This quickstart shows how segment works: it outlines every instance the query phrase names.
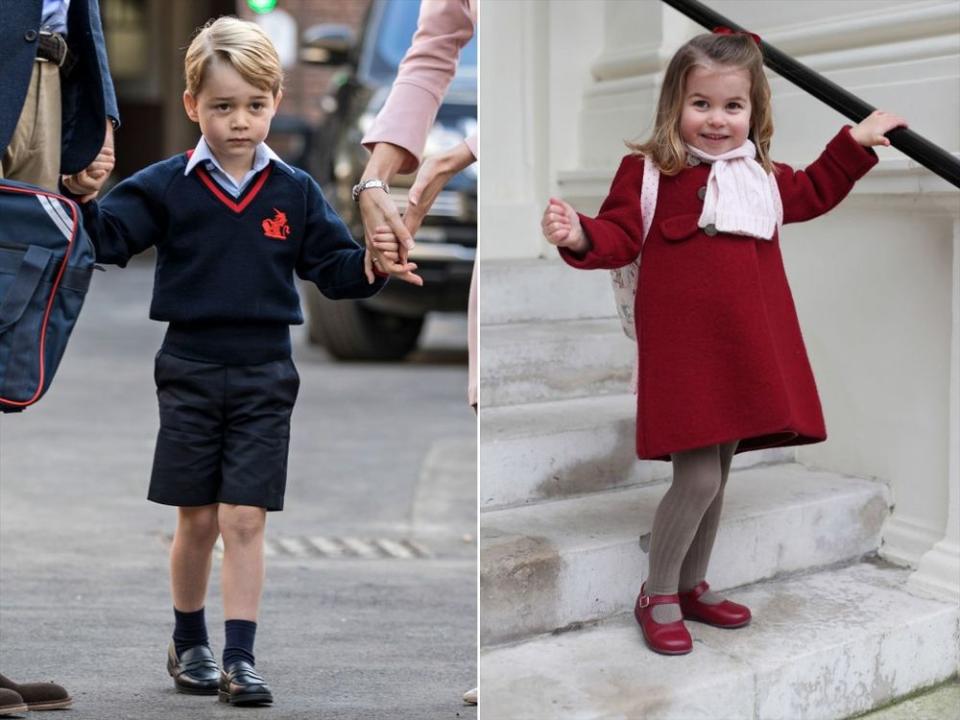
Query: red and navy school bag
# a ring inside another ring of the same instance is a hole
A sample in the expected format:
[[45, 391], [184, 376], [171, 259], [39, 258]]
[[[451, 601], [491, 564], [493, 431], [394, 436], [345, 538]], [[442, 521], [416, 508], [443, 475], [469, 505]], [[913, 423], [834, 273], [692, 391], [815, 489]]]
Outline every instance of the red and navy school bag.
[[69, 199], [34, 186], [7, 180], [0, 180], [0, 412], [15, 412], [31, 405], [40, 399], [50, 385], [82, 306], [90, 282], [95, 260], [95, 249], [83, 229], [77, 205]]

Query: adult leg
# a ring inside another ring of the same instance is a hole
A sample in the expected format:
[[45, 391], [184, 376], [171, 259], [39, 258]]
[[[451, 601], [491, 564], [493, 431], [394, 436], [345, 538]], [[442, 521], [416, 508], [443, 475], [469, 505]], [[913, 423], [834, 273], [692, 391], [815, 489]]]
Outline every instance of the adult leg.
[[[27, 93], [16, 126], [6, 149], [0, 156], [0, 178], [35, 184], [52, 191], [57, 190], [61, 145], [61, 106], [59, 68], [55, 64], [39, 61], [34, 61]], [[0, 674], [0, 716], [28, 710], [59, 709], [69, 707], [73, 701], [66, 689], [54, 683], [18, 683]]]
[[473, 267], [469, 293], [468, 310], [468, 402], [476, 412], [478, 403], [477, 361], [478, 350], [477, 346], [478, 318], [477, 305], [478, 301], [477, 288], [477, 263], [475, 262]]
[[31, 79], [18, 122], [7, 148], [0, 160], [0, 177], [38, 185], [50, 191], [57, 191], [61, 150], [61, 102], [59, 68], [54, 64], [38, 59], [33, 65]]
[[[718, 447], [716, 445], [673, 454], [673, 480], [656, 511], [651, 537], [648, 576], [645, 589], [647, 595], [668, 595], [677, 593], [682, 562], [696, 534], [701, 521], [720, 488], [720, 463]], [[652, 619], [658, 623], [674, 622], [683, 619], [679, 604], [658, 604], [652, 608]]]
[[[679, 588], [681, 592], [689, 590], [705, 579], [707, 568], [714, 544], [719, 524], [722, 508], [724, 492], [738, 441], [719, 445], [719, 454], [721, 470], [721, 480], [718, 492], [701, 520], [698, 530], [682, 564], [679, 579]], [[699, 601], [709, 604], [722, 603], [723, 597], [709, 590], [699, 597]]]

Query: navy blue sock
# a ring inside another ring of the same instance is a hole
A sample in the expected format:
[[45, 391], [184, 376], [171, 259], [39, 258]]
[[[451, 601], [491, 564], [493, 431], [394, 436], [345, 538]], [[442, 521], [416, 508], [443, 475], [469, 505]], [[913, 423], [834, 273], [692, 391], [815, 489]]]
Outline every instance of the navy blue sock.
[[208, 636], [205, 621], [205, 608], [192, 612], [182, 612], [174, 608], [175, 618], [175, 626], [173, 638], [178, 655], [188, 649], [195, 646], [209, 644]]
[[240, 660], [245, 660], [251, 664], [255, 665], [255, 659], [253, 651], [257, 626], [257, 622], [235, 619], [225, 621], [225, 644], [223, 652], [223, 668], [227, 668], [233, 663]]

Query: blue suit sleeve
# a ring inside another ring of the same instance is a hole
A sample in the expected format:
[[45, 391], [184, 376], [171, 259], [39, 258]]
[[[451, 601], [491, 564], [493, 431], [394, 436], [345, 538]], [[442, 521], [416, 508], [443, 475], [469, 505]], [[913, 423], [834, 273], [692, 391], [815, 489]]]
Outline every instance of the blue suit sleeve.
[[115, 91], [110, 72], [107, 57], [105, 39], [103, 33], [99, 9], [99, 1], [91, 0], [89, 8], [90, 16], [90, 28], [96, 52], [102, 86], [105, 114], [114, 121], [114, 127], [119, 127], [120, 120]]
[[101, 201], [91, 201], [81, 206], [84, 219], [84, 225], [94, 245], [98, 262], [124, 267], [131, 257], [157, 244], [164, 235], [167, 222], [162, 200], [165, 188], [146, 169], [117, 184]]
[[377, 278], [374, 283], [368, 283], [364, 271], [363, 263], [365, 249], [355, 242], [345, 224], [325, 199], [320, 188], [313, 179], [309, 177], [307, 188], [307, 225], [296, 268], [297, 275], [302, 279], [315, 283], [323, 295], [331, 299], [364, 298], [375, 295], [386, 283], [386, 278]]

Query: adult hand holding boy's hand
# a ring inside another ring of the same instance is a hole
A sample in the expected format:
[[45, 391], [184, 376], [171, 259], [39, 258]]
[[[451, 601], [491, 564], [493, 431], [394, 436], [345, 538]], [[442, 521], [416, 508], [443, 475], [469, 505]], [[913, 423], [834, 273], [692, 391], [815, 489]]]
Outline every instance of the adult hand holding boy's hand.
[[[382, 225], [375, 228], [371, 243], [377, 253], [374, 257], [369, 250], [365, 256], [365, 261], [371, 262], [374, 268], [382, 273], [388, 272], [384, 265], [388, 268], [394, 265], [405, 265], [401, 259], [402, 245], [390, 227], [386, 225]], [[409, 268], [410, 273], [418, 267], [415, 263], [406, 263], [405, 266]]]
[[[417, 268], [415, 264], [406, 262], [406, 246], [412, 246], [414, 240], [405, 227], [392, 199], [388, 194], [379, 189], [370, 189], [359, 194], [359, 207], [361, 214], [367, 252], [365, 256], [365, 270], [368, 281], [373, 282], [373, 259], [377, 260], [378, 269], [412, 284], [422, 286], [423, 279], [412, 272]], [[391, 261], [375, 246], [373, 239], [380, 227], [386, 227], [398, 238], [402, 249], [398, 259]]]
[[[358, 200], [367, 251], [364, 261], [364, 269], [369, 283], [374, 281], [372, 260], [376, 258], [380, 270], [412, 284], [423, 285], [423, 279], [413, 273], [405, 253], [414, 247], [414, 239], [404, 225], [391, 196], [379, 189], [372, 188], [360, 193]], [[373, 149], [360, 181], [379, 179], [385, 182], [390, 182], [403, 165], [408, 153], [398, 146], [385, 142], [377, 142]], [[389, 262], [374, 245], [372, 240], [376, 227], [388, 225], [402, 245], [399, 262]]]
[[84, 203], [93, 199], [103, 186], [115, 166], [113, 122], [108, 118], [106, 122], [106, 128], [103, 146], [98, 154], [88, 167], [78, 173], [62, 177], [62, 183], [72, 194], [80, 196], [79, 201]]

